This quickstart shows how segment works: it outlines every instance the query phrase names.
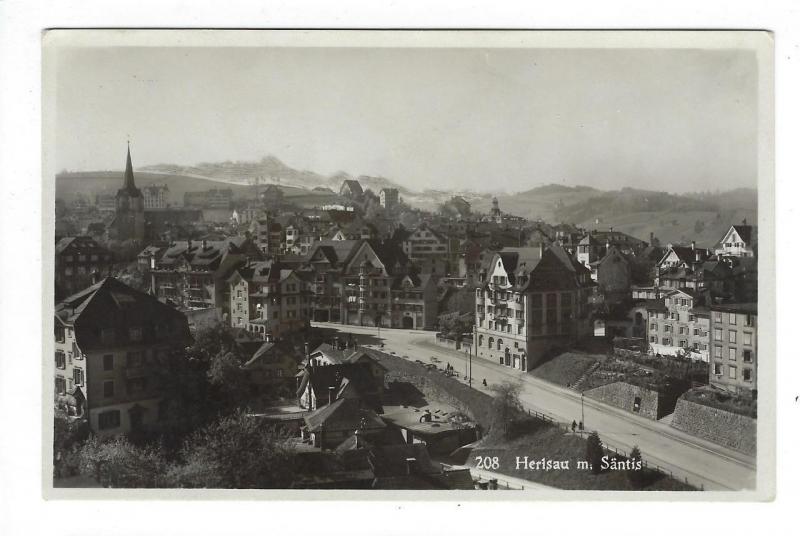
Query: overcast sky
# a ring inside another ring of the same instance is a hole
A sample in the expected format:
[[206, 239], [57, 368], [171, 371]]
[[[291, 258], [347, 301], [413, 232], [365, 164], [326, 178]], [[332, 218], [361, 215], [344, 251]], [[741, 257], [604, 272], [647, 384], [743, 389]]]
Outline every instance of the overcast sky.
[[520, 191], [551, 182], [611, 189], [629, 186], [677, 192], [757, 186], [757, 64], [753, 53], [726, 50], [470, 49], [183, 48], [60, 49], [57, 55], [56, 132], [55, 162], [58, 169], [79, 170], [123, 169], [126, 139], [130, 138], [135, 167], [161, 163], [188, 165], [209, 161], [257, 160], [271, 153], [292, 167], [328, 174], [342, 170], [352, 174], [382, 175], [413, 188], [468, 188], [483, 191]]

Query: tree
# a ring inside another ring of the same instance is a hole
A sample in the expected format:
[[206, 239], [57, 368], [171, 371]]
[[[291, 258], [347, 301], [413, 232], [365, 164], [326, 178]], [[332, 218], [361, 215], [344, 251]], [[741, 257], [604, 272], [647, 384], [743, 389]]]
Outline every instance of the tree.
[[492, 409], [492, 425], [490, 431], [490, 435], [501, 435], [501, 437], [508, 437], [509, 433], [510, 425], [514, 419], [520, 415], [523, 411], [519, 396], [521, 389], [521, 384], [509, 381], [504, 381], [500, 384], [493, 384], [490, 389], [493, 394]]
[[626, 474], [629, 481], [634, 488], [635, 489], [640, 489], [644, 486], [646, 479], [645, 470], [642, 464], [642, 456], [638, 446], [634, 446], [629, 455], [629, 459], [632, 464], [632, 469], [627, 470]]
[[602, 458], [604, 454], [602, 441], [600, 439], [596, 431], [593, 431], [588, 437], [586, 445], [586, 460], [590, 463], [592, 472], [598, 475], [601, 471]]
[[284, 438], [257, 420], [240, 411], [232, 415], [224, 417], [192, 435], [185, 443], [180, 454], [184, 462], [171, 467], [167, 476], [172, 486], [195, 488], [223, 488], [246, 489], [285, 488], [293, 481], [292, 452]]
[[242, 369], [242, 359], [235, 348], [221, 350], [217, 355], [212, 358], [209, 364], [207, 375], [210, 384], [218, 389], [227, 405], [235, 406], [244, 401], [247, 394], [249, 385], [246, 371]]
[[105, 487], [126, 488], [145, 488], [164, 487], [168, 484], [163, 477], [167, 464], [159, 448], [150, 447], [141, 447], [133, 445], [124, 437], [119, 437], [108, 440], [102, 440], [94, 436], [85, 442], [80, 450], [80, 467], [81, 473], [92, 477]]

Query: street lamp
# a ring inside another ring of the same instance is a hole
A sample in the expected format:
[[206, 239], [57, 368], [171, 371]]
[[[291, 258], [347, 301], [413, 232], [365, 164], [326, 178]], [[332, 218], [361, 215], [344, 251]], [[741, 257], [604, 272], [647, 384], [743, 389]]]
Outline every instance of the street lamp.
[[581, 392], [581, 431], [582, 433], [585, 428], [584, 407], [584, 394], [585, 393]]

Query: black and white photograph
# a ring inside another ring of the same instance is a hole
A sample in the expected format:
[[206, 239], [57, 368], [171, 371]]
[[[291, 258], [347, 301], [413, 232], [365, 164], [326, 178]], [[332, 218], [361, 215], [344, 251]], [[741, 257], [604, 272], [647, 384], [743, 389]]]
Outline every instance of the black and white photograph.
[[570, 498], [620, 492], [615, 499], [760, 500], [774, 491], [775, 340], [773, 290], [774, 223], [771, 155], [772, 39], [768, 32], [252, 31], [130, 30], [49, 30], [42, 35], [43, 171], [45, 225], [44, 414], [45, 490], [57, 497], [132, 488], [182, 494], [190, 490], [284, 490], [283, 498], [372, 497], [408, 489], [425, 496]]

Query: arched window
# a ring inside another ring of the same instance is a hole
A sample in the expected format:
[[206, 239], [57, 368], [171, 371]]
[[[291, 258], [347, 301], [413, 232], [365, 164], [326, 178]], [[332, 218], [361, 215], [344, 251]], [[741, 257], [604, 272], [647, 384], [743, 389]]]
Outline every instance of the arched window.
[[493, 337], [489, 337], [488, 342], [488, 346], [490, 349], [492, 348], [494, 343], [494, 339]]
[[483, 341], [484, 337], [483, 335], [479, 335], [478, 342], [478, 346], [482, 346], [483, 345]]
[[498, 339], [497, 344], [497, 349], [500, 350], [503, 343], [502, 339]]

